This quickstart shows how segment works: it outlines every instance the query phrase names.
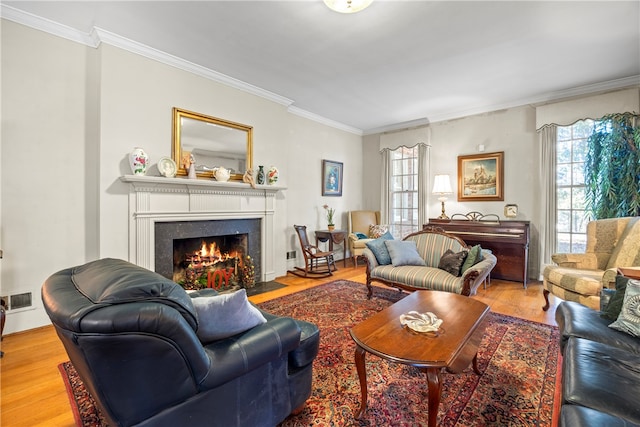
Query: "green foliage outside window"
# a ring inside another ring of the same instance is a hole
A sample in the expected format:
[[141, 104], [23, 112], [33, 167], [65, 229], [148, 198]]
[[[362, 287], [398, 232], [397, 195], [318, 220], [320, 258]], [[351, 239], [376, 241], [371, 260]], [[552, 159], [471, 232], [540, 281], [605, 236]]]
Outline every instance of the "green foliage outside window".
[[599, 219], [632, 216], [640, 216], [640, 115], [633, 113], [610, 114], [596, 122], [593, 132], [588, 139], [588, 148], [585, 163], [586, 208], [595, 219]]

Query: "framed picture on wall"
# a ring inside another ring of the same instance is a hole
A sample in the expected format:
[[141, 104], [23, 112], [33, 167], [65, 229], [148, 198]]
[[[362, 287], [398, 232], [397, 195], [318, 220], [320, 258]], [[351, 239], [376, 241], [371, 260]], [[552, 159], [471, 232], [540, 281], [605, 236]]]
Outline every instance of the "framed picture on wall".
[[504, 152], [495, 152], [482, 154], [472, 155], [458, 156], [458, 201], [504, 201]]
[[342, 196], [343, 172], [343, 163], [329, 160], [322, 160], [322, 196]]

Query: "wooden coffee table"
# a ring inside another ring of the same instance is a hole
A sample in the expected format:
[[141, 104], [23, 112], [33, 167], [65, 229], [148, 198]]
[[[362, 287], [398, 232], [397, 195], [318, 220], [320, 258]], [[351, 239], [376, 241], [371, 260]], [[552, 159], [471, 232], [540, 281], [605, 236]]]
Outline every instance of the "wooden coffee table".
[[[359, 420], [367, 408], [367, 384], [365, 364], [365, 354], [368, 352], [391, 361], [417, 367], [426, 374], [428, 385], [428, 403], [429, 427], [435, 427], [441, 395], [441, 370], [445, 368], [454, 373], [459, 373], [472, 363], [474, 371], [479, 374], [477, 363], [477, 351], [485, 329], [489, 308], [486, 304], [468, 297], [445, 292], [424, 290], [414, 292], [396, 303], [353, 327], [350, 333], [356, 344], [355, 361], [360, 383], [362, 398], [360, 408], [354, 417]], [[423, 313], [431, 312], [444, 321], [438, 333], [418, 333], [400, 325], [399, 316], [413, 310]]]

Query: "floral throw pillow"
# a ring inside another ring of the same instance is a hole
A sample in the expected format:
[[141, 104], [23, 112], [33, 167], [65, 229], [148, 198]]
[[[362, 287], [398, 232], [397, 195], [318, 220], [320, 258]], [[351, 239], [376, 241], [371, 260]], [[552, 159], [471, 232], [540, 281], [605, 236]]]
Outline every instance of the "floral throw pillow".
[[640, 280], [629, 280], [626, 289], [622, 308], [620, 314], [615, 322], [611, 323], [609, 327], [636, 337], [640, 337]]
[[369, 237], [375, 239], [376, 239], [387, 233], [388, 229], [388, 225], [377, 225], [371, 224], [369, 227]]

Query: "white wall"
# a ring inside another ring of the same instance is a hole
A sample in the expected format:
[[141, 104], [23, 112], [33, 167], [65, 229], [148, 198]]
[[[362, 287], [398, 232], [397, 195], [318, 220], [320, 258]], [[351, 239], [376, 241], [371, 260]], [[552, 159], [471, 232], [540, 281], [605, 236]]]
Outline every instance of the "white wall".
[[87, 100], [87, 85], [86, 65], [91, 55], [87, 47], [4, 21], [2, 25], [2, 181], [2, 247], [4, 254], [1, 264], [2, 272], [1, 295], [9, 295], [31, 291], [35, 309], [20, 312], [8, 311], [5, 333], [27, 329], [48, 323], [48, 319], [41, 307], [40, 286], [48, 275], [63, 268], [85, 262], [88, 248], [86, 214], [86, 176], [91, 174], [96, 165], [95, 161], [87, 160], [87, 147], [85, 143]]
[[[365, 170], [365, 181], [379, 180], [378, 173], [380, 169], [379, 153], [381, 144], [387, 146], [393, 145], [388, 141], [394, 141], [398, 144], [413, 145], [419, 142], [427, 142], [431, 145], [430, 178], [437, 174], [450, 174], [454, 191], [446, 203], [446, 211], [448, 215], [478, 210], [484, 214], [497, 214], [504, 219], [503, 208], [505, 204], [514, 203], [519, 205], [518, 220], [532, 220], [535, 207], [532, 189], [537, 185], [538, 175], [535, 123], [535, 109], [531, 107], [520, 107], [511, 109], [430, 124], [429, 131], [419, 132], [415, 129], [394, 133], [390, 135], [369, 135], [364, 138], [364, 156], [369, 159], [368, 166]], [[457, 202], [457, 159], [458, 155], [478, 154], [477, 147], [480, 143], [486, 147], [484, 153], [505, 151], [505, 202]], [[380, 206], [380, 190], [367, 192], [368, 208]], [[428, 209], [431, 218], [440, 214], [440, 203], [436, 197], [430, 197]], [[370, 164], [377, 158], [378, 164]]]
[[[326, 203], [338, 210], [338, 227], [346, 227], [346, 212], [362, 206], [362, 138], [289, 113], [285, 106], [105, 44], [96, 49], [2, 20], [2, 89], [1, 206], [0, 243], [4, 253], [1, 268], [0, 296], [32, 291], [34, 306], [29, 310], [9, 310], [5, 334], [49, 324], [40, 299], [40, 286], [55, 271], [102, 257], [128, 258], [128, 185], [120, 182], [120, 176], [131, 173], [125, 156], [136, 146], [142, 146], [151, 157], [151, 174], [158, 175], [155, 164], [160, 157], [171, 155], [171, 113], [174, 106], [254, 126], [254, 165], [277, 166], [280, 171], [279, 184], [288, 188], [277, 195], [276, 238], [276, 275], [281, 276], [294, 265], [286, 261], [286, 251], [299, 250], [292, 227], [294, 223], [306, 224], [311, 232], [326, 227], [321, 206]], [[343, 197], [322, 198], [321, 193], [321, 159], [344, 162]]]

